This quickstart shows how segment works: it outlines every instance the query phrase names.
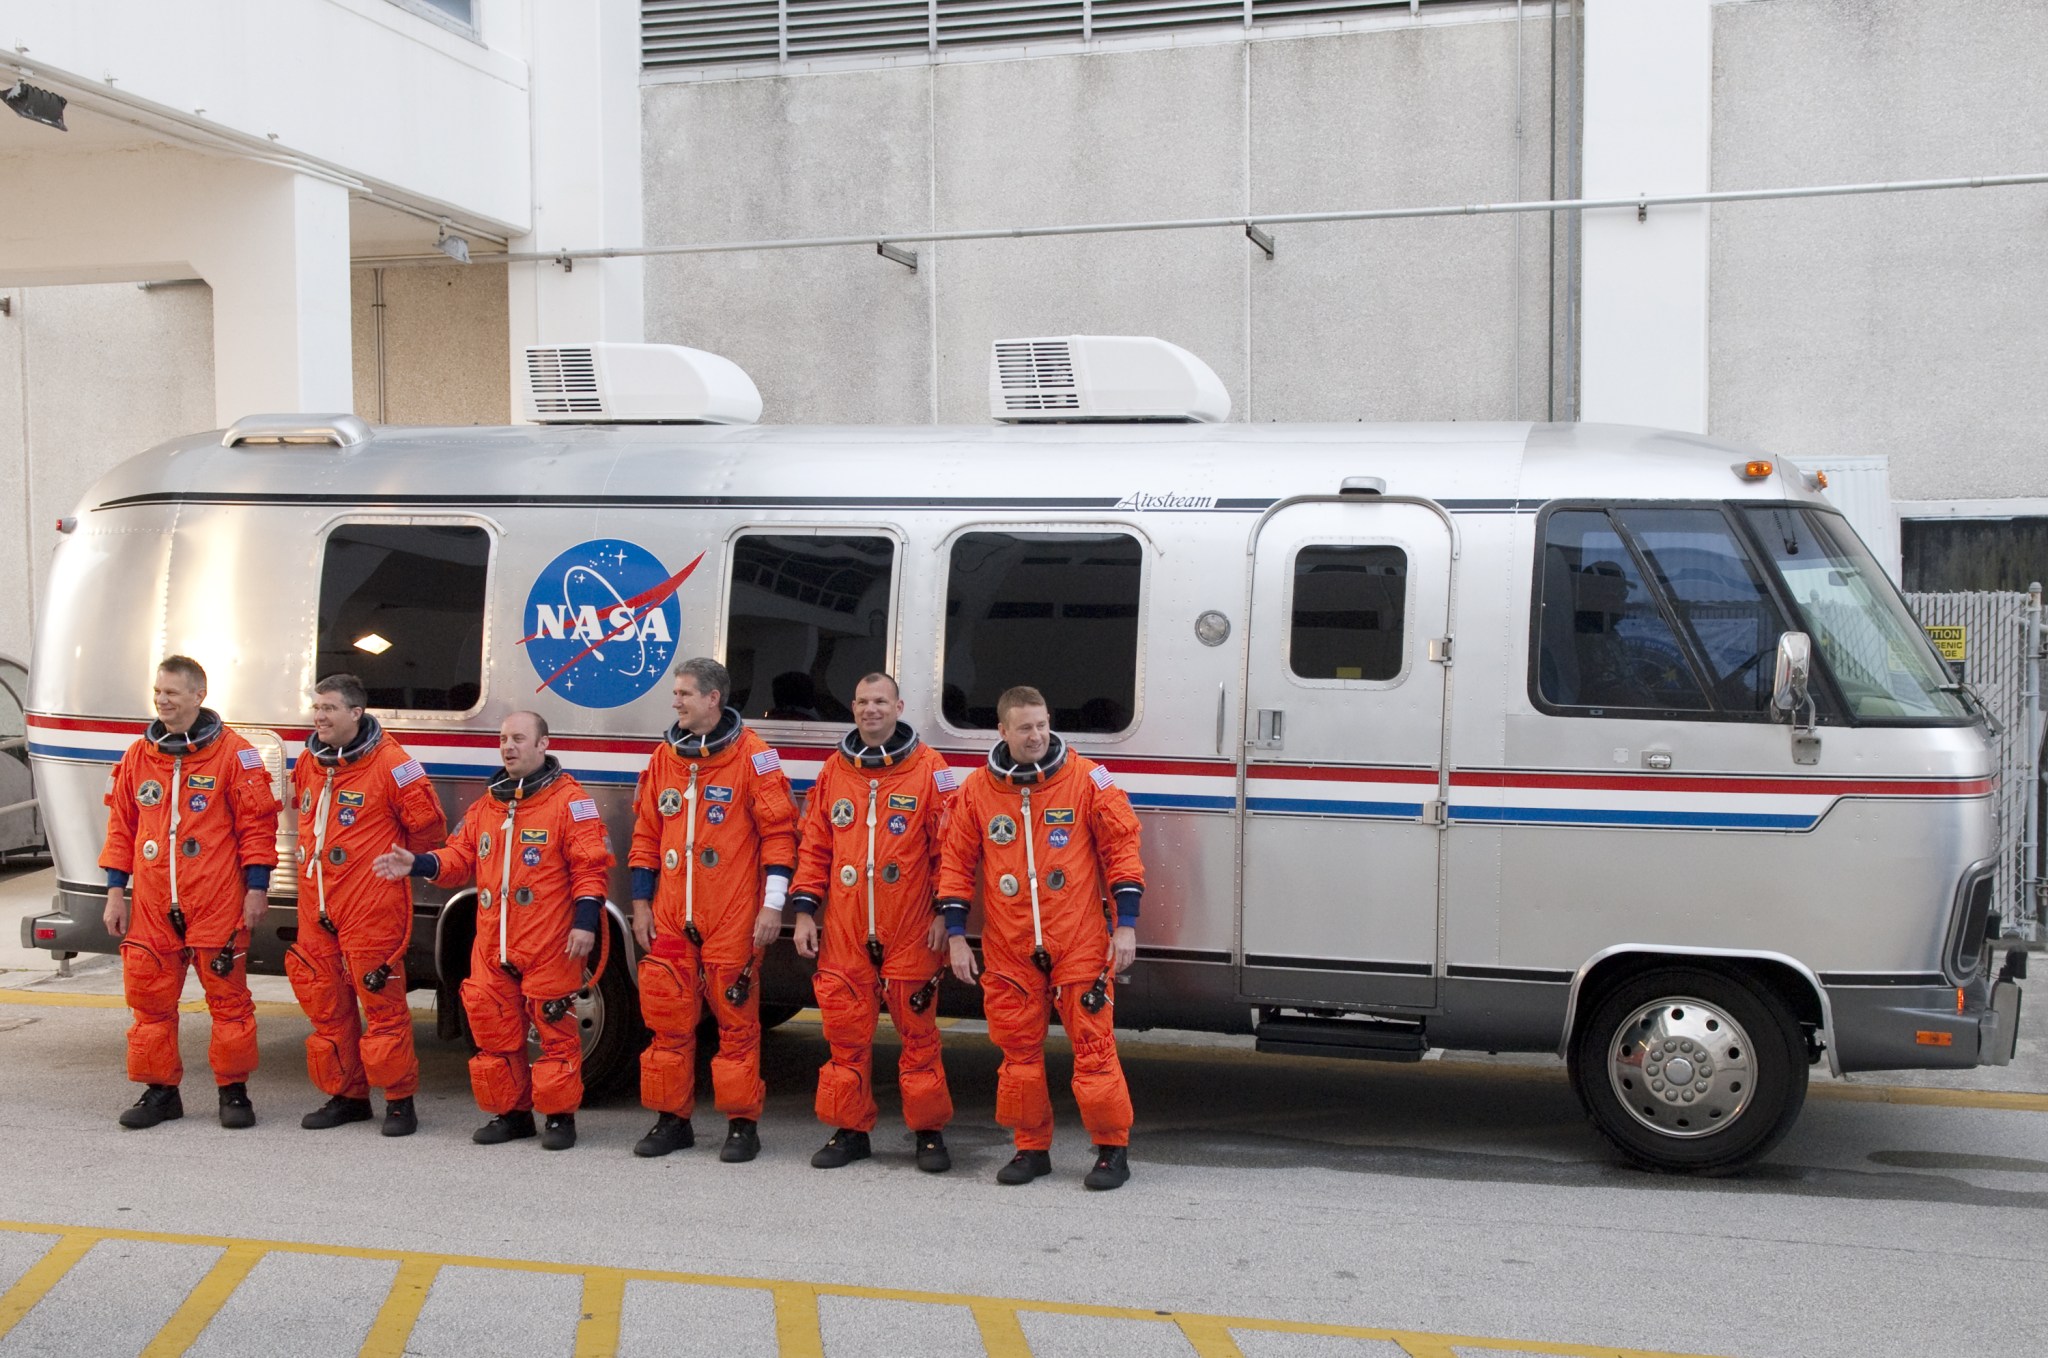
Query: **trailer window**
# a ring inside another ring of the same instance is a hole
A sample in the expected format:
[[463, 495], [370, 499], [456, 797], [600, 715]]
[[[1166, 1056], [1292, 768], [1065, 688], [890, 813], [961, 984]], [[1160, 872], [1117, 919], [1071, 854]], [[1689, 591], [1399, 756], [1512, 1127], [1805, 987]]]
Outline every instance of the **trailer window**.
[[956, 728], [994, 728], [997, 697], [1013, 685], [1031, 685], [1047, 696], [1055, 729], [1069, 733], [1108, 733], [1126, 730], [1135, 719], [1142, 549], [1130, 534], [970, 532], [953, 542], [948, 580], [944, 643], [943, 716]]
[[726, 663], [734, 676], [731, 700], [749, 719], [849, 722], [852, 693], [861, 676], [888, 668], [895, 542], [889, 537], [747, 534], [734, 542], [726, 632]]
[[1603, 511], [1558, 511], [1548, 517], [1540, 563], [1537, 679], [1540, 697], [1553, 705], [1594, 709], [1707, 710], [1712, 705], [1631, 549]]
[[1309, 679], [1390, 680], [1402, 670], [1407, 556], [1398, 546], [1319, 544], [1302, 548], [1294, 558], [1288, 664], [1296, 676]]
[[480, 702], [490, 538], [477, 526], [351, 523], [336, 528], [326, 540], [321, 581], [316, 668], [319, 675], [349, 671], [361, 677], [373, 708], [468, 712]]

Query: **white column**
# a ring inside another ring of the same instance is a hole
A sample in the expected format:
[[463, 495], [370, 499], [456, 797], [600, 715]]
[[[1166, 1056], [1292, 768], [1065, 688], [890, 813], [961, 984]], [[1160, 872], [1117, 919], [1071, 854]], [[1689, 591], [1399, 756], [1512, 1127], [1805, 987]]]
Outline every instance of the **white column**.
[[[1580, 413], [1583, 420], [1658, 426], [1694, 432], [1706, 432], [1709, 208], [1652, 207], [1643, 223], [1626, 210], [1583, 214], [1580, 314]], [[1589, 198], [1704, 192], [1710, 188], [1712, 25], [1709, 0], [1586, 0], [1584, 41], [1583, 192]]]
[[213, 231], [191, 233], [193, 265], [213, 289], [216, 415], [223, 427], [246, 414], [273, 412], [347, 412], [353, 409], [350, 296], [348, 191], [338, 184], [280, 168], [244, 162], [233, 169], [228, 200], [214, 204]]
[[[532, 234], [511, 241], [514, 252], [639, 245], [642, 241], [639, 80], [639, 5], [632, 0], [554, 0], [529, 8], [535, 205]], [[638, 342], [644, 337], [644, 264], [631, 260], [578, 260], [570, 271], [553, 264], [518, 265], [508, 268], [509, 324], [515, 394], [519, 350], [528, 345], [604, 341]]]

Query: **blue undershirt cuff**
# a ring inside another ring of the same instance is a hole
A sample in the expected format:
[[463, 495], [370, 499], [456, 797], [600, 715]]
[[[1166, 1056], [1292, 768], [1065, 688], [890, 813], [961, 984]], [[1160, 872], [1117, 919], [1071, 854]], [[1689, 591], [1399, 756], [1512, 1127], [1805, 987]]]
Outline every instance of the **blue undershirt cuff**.
[[253, 890], [267, 891], [272, 873], [271, 865], [246, 865], [244, 871], [246, 889]]
[[1113, 893], [1116, 904], [1116, 918], [1118, 927], [1135, 927], [1139, 917], [1142, 894], [1142, 888], [1134, 886], [1121, 886], [1114, 889]]
[[586, 931], [595, 934], [600, 926], [603, 913], [603, 902], [599, 897], [578, 897], [574, 903], [574, 918], [573, 929]]
[[110, 888], [120, 887], [124, 889], [130, 884], [131, 874], [122, 870], [109, 868], [105, 870], [106, 874], [106, 885]]
[[653, 868], [633, 867], [630, 870], [630, 899], [651, 901], [654, 897], [657, 881], [657, 873]]
[[413, 877], [431, 879], [438, 876], [439, 866], [437, 855], [431, 853], [423, 853], [415, 856], [409, 875]]

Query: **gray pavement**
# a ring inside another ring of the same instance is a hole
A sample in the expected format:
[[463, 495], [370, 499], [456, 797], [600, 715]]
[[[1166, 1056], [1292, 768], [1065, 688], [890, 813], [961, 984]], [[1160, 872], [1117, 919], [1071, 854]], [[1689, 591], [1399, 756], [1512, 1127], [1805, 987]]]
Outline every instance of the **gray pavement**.
[[[371, 1351], [406, 1267], [447, 1256], [400, 1340], [408, 1353], [1059, 1354], [1434, 1355], [1482, 1351], [1427, 1336], [1490, 1336], [1506, 1344], [1717, 1355], [2035, 1355], [2048, 1350], [2048, 1308], [2035, 1279], [2048, 1242], [2048, 1099], [2015, 1102], [2000, 1091], [2048, 1091], [2048, 1053], [2029, 1035], [2014, 1067], [1942, 1077], [1943, 1104], [1868, 1101], [1903, 1082], [1867, 1078], [1844, 1090], [1821, 1078], [1792, 1136], [1745, 1178], [1700, 1182], [1622, 1169], [1592, 1136], [1554, 1060], [1454, 1053], [1415, 1066], [1257, 1057], [1232, 1040], [1150, 1033], [1125, 1040], [1138, 1119], [1129, 1187], [1103, 1196], [1079, 1188], [1088, 1151], [1054, 1056], [1061, 1123], [1052, 1178], [1015, 1190], [991, 1182], [1008, 1149], [991, 1116], [996, 1055], [971, 1024], [949, 1030], [947, 1065], [960, 1111], [952, 1175], [918, 1175], [894, 1113], [885, 1046], [876, 1159], [826, 1174], [806, 1165], [823, 1134], [808, 1105], [824, 1047], [814, 1023], [791, 1022], [763, 1044], [771, 1096], [759, 1162], [727, 1167], [714, 1158], [721, 1120], [701, 1109], [698, 1149], [653, 1162], [628, 1154], [649, 1116], [628, 1099], [584, 1110], [582, 1145], [558, 1156], [526, 1143], [479, 1149], [461, 1050], [435, 1041], [422, 1015], [421, 1134], [388, 1142], [370, 1124], [306, 1134], [296, 1116], [320, 1100], [303, 1079], [304, 1021], [285, 1005], [264, 1005], [255, 1130], [225, 1133], [211, 1120], [200, 1023], [186, 1021], [187, 1118], [147, 1133], [120, 1132], [122, 1031], [117, 968], [102, 958], [59, 981], [46, 959], [6, 954], [0, 967], [0, 1135], [21, 1151], [0, 1217], [143, 1236], [94, 1239], [87, 1256], [0, 1340], [0, 1354], [134, 1352], [189, 1310], [221, 1248], [193, 1237], [300, 1243], [324, 1254], [267, 1253], [192, 1335], [191, 1353]], [[52, 1238], [0, 1224], [0, 1291], [27, 1275]], [[1219, 1350], [1175, 1322], [1181, 1315], [1260, 1318]], [[6, 897], [37, 890], [17, 876], [0, 883], [0, 942], [12, 940]], [[592, 1310], [587, 1289], [609, 1275], [619, 1302]]]

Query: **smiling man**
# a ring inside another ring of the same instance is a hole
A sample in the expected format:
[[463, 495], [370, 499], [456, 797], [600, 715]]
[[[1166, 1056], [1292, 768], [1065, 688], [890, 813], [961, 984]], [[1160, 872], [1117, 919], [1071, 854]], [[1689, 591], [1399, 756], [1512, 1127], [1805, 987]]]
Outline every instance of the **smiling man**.
[[414, 1103], [418, 1074], [404, 964], [412, 927], [412, 892], [408, 879], [386, 880], [372, 871], [372, 860], [391, 846], [422, 853], [445, 838], [445, 815], [424, 769], [366, 711], [368, 695], [356, 675], [331, 674], [315, 685], [311, 710], [312, 730], [293, 775], [298, 831], [300, 929], [286, 957], [287, 976], [314, 1029], [305, 1041], [309, 1076], [329, 1100], [300, 1120], [303, 1128], [317, 1131], [371, 1118], [370, 1086], [385, 1090], [384, 1136], [408, 1136], [418, 1127]]
[[152, 691], [156, 719], [119, 761], [105, 796], [109, 812], [105, 847], [99, 861], [107, 876], [106, 929], [121, 941], [123, 988], [135, 1018], [128, 1034], [128, 1077], [147, 1088], [118, 1119], [123, 1128], [143, 1129], [183, 1116], [177, 1009], [188, 965], [197, 968], [213, 1026], [207, 1055], [217, 1083], [221, 1126], [240, 1129], [256, 1122], [245, 1081], [257, 1065], [256, 1014], [245, 976], [249, 934], [266, 911], [269, 875], [275, 864], [278, 802], [259, 752], [205, 705], [206, 671], [188, 656], [172, 655], [160, 664]]

